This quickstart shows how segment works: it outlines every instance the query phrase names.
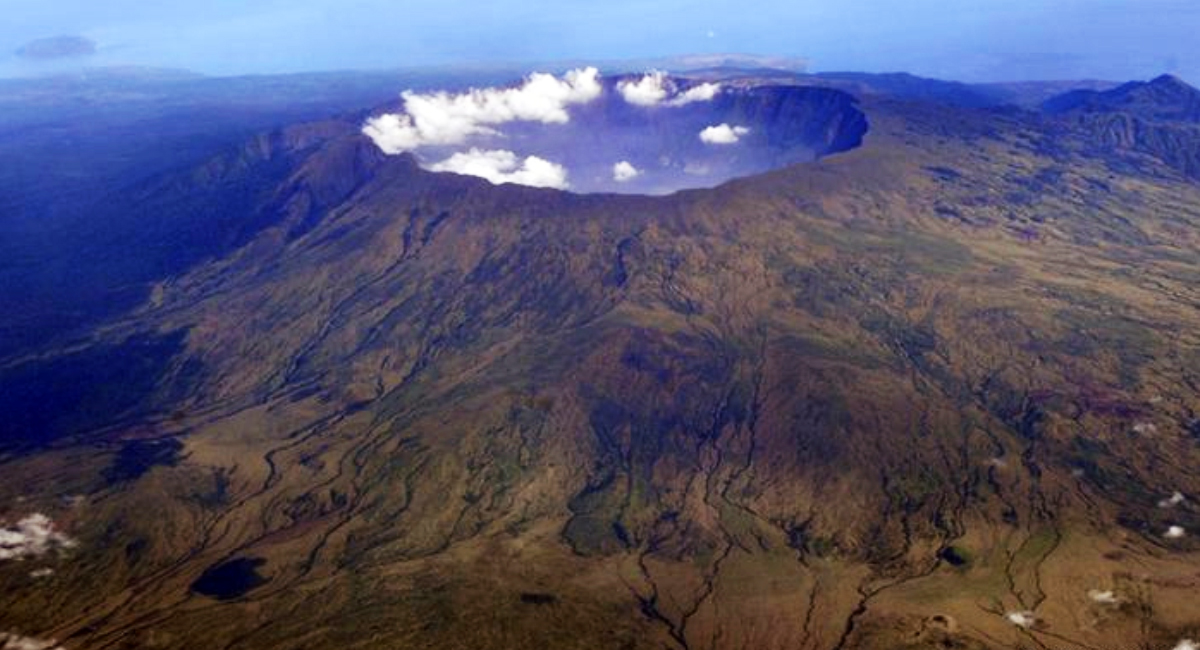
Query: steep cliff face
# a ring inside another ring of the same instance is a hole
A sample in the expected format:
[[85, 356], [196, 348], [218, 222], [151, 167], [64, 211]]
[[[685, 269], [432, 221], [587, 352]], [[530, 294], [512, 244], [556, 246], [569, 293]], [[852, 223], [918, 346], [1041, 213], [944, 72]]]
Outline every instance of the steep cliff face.
[[748, 124], [763, 130], [770, 146], [783, 150], [795, 147], [805, 147], [817, 158], [850, 150], [860, 145], [869, 128], [865, 114], [858, 108], [856, 99], [846, 92], [830, 89], [799, 86], [768, 86], [730, 94], [716, 102], [714, 118]]
[[[862, 147], [714, 188], [662, 197], [564, 193], [422, 171], [411, 156], [384, 157], [359, 134], [335, 132], [308, 147], [257, 141], [252, 150], [296, 151], [264, 196], [275, 211], [242, 245], [160, 285], [140, 310], [93, 333], [83, 350], [167, 340], [154, 364], [126, 371], [150, 380], [103, 423], [68, 422], [51, 449], [5, 459], [0, 505], [45, 511], [79, 542], [49, 583], [28, 578], [28, 567], [0, 563], [0, 625], [80, 647], [371, 647], [386, 643], [408, 648], [1008, 648], [1034, 639], [1051, 647], [1168, 646], [1200, 625], [1192, 593], [1197, 541], [1167, 530], [1200, 531], [1200, 514], [1188, 500], [1160, 507], [1176, 491], [1196, 495], [1200, 278], [1200, 189], [1158, 164], [1114, 180], [1108, 161], [1087, 153], [1091, 134], [1030, 114], [876, 100], [857, 106], [841, 93], [800, 89], [729, 98], [725, 118], [759, 120], [829, 154], [863, 137]], [[52, 372], [79, 349], [54, 349], [18, 368]], [[1029, 610], [1041, 622], [1025, 629], [1006, 615]], [[235, 160], [201, 173], [215, 180], [240, 167]], [[1117, 605], [1094, 602], [1092, 591], [1112, 591]]]

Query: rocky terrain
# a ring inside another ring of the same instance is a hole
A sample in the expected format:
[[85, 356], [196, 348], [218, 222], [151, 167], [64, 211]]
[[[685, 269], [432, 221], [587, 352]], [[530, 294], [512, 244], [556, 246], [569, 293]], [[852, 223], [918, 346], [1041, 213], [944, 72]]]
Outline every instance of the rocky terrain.
[[1165, 75], [1148, 82], [1132, 82], [1104, 92], [1083, 90], [1070, 92], [1047, 101], [1042, 107], [1048, 112], [1073, 118], [1092, 135], [1093, 143], [1101, 150], [1116, 148], [1139, 151], [1168, 164], [1191, 178], [1200, 178], [1200, 92], [1172, 75]]
[[[411, 154], [386, 155], [361, 133], [357, 118], [298, 125], [263, 137], [146, 193], [144, 204], [164, 213], [232, 187], [245, 188], [209, 231], [209, 217], [195, 221], [199, 232], [227, 234], [156, 284], [136, 310], [0, 360], [0, 633], [75, 648], [1171, 648], [1200, 635], [1200, 195], [1185, 149], [1193, 124], [1158, 96], [1095, 109], [1100, 93], [1044, 112], [865, 93], [853, 101], [869, 126], [859, 146], [715, 187], [660, 196], [583, 194], [492, 183], [423, 169]], [[799, 110], [844, 92], [775, 88], [762, 96], [797, 97]], [[1169, 135], [1113, 134], [1099, 119], [1163, 128]]]

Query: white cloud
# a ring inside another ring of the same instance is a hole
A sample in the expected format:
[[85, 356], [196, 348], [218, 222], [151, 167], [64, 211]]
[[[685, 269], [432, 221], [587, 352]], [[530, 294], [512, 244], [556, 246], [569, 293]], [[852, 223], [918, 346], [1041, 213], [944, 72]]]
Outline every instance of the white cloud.
[[676, 107], [695, 102], [712, 100], [720, 90], [720, 85], [715, 83], [702, 83], [692, 87], [681, 93], [677, 91], [677, 85], [662, 71], [651, 71], [635, 81], [625, 80], [617, 83], [617, 89], [625, 101], [631, 104], [648, 107], [662, 105]]
[[1176, 525], [1171, 525], [1164, 534], [1164, 537], [1168, 539], [1180, 539], [1184, 537], [1186, 533], [1185, 529], [1183, 527]]
[[676, 96], [668, 103], [673, 106], [682, 106], [693, 102], [706, 101], [711, 101], [721, 89], [719, 84], [706, 82], [692, 87]]
[[535, 156], [529, 156], [521, 160], [514, 152], [503, 150], [484, 150], [473, 148], [468, 151], [453, 154], [450, 158], [426, 167], [429, 171], [440, 172], [450, 172], [484, 178], [494, 184], [511, 183], [530, 186], [563, 189], [567, 188], [567, 170], [562, 166]]
[[614, 181], [621, 183], [627, 182], [639, 176], [642, 172], [633, 165], [627, 161], [623, 160], [613, 165], [612, 172]]
[[36, 513], [19, 520], [15, 525], [0, 528], [0, 560], [21, 559], [40, 556], [54, 549], [67, 549], [75, 546], [75, 542], [64, 534], [55, 530], [53, 522], [44, 514]]
[[662, 71], [651, 71], [636, 81], [623, 80], [617, 84], [617, 89], [627, 103], [642, 106], [655, 106], [666, 100], [670, 92], [667, 86], [669, 82]]
[[63, 650], [62, 646], [59, 646], [55, 640], [47, 640], [24, 636], [13, 633], [0, 632], [0, 650]]
[[1114, 592], [1110, 590], [1089, 590], [1088, 595], [1089, 599], [1099, 604], [1112, 605], [1119, 605], [1122, 601]]
[[1032, 628], [1037, 622], [1036, 614], [1029, 611], [1018, 611], [1006, 614], [1006, 619], [1013, 625], [1026, 629]]
[[585, 104], [599, 97], [602, 91], [597, 68], [590, 67], [569, 71], [560, 78], [544, 73], [533, 73], [519, 87], [475, 89], [459, 94], [440, 92], [423, 94], [407, 91], [403, 93], [404, 112], [380, 115], [367, 120], [362, 129], [385, 153], [394, 154], [413, 150], [428, 145], [452, 145], [461, 143], [471, 136], [496, 133], [492, 126], [515, 121], [530, 121], [551, 124], [567, 123], [570, 119], [567, 107], [576, 104]]
[[1186, 498], [1181, 492], [1175, 491], [1170, 498], [1161, 500], [1157, 504], [1159, 508], [1171, 508], [1185, 502]]
[[707, 144], [732, 144], [738, 142], [740, 138], [750, 132], [748, 128], [740, 126], [733, 126], [723, 123], [721, 124], [707, 127], [700, 132], [699, 137], [701, 141]]

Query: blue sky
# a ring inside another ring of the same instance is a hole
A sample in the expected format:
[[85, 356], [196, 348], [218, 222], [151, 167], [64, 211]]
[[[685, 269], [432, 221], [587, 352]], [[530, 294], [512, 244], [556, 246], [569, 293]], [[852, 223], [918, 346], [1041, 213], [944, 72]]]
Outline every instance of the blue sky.
[[908, 71], [924, 75], [973, 81], [1088, 77], [1114, 79], [1144, 78], [1169, 71], [1200, 82], [1200, 48], [1194, 43], [1200, 28], [1200, 0], [789, 0], [765, 2], [742, 0], [494, 0], [487, 2], [456, 0], [153, 0], [0, 0], [0, 77], [49, 71], [50, 64], [22, 61], [11, 53], [29, 40], [56, 35], [83, 35], [99, 43], [99, 53], [87, 60], [90, 65], [129, 64], [184, 68], [210, 74], [266, 73], [359, 68], [391, 68], [440, 64], [641, 58], [690, 53], [743, 52], [808, 58], [813, 70]]

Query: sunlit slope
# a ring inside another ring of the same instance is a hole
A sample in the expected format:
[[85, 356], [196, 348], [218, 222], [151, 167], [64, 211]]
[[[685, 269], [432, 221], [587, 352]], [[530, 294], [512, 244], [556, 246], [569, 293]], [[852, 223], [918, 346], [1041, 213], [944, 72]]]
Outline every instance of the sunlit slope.
[[[1166, 648], [1200, 631], [1197, 454], [1200, 369], [1200, 187], [1157, 159], [1096, 146], [1069, 121], [1012, 110], [972, 110], [875, 99], [862, 104], [872, 128], [857, 150], [707, 190], [662, 197], [574, 195], [423, 172], [409, 157], [382, 157], [358, 134], [337, 135], [295, 164], [286, 186], [336, 199], [315, 211], [293, 207], [236, 252], [160, 286], [140, 312], [95, 332], [84, 351], [158, 340], [171, 352], [147, 370], [152, 384], [100, 432], [76, 422], [50, 447], [7, 460], [0, 495], [6, 517], [43, 511], [78, 541], [68, 553], [0, 564], [0, 626], [79, 648], [935, 648]], [[349, 176], [362, 180], [343, 193], [322, 190]], [[54, 355], [21, 366], [35, 378]], [[41, 565], [56, 570], [49, 578], [29, 577]]]

